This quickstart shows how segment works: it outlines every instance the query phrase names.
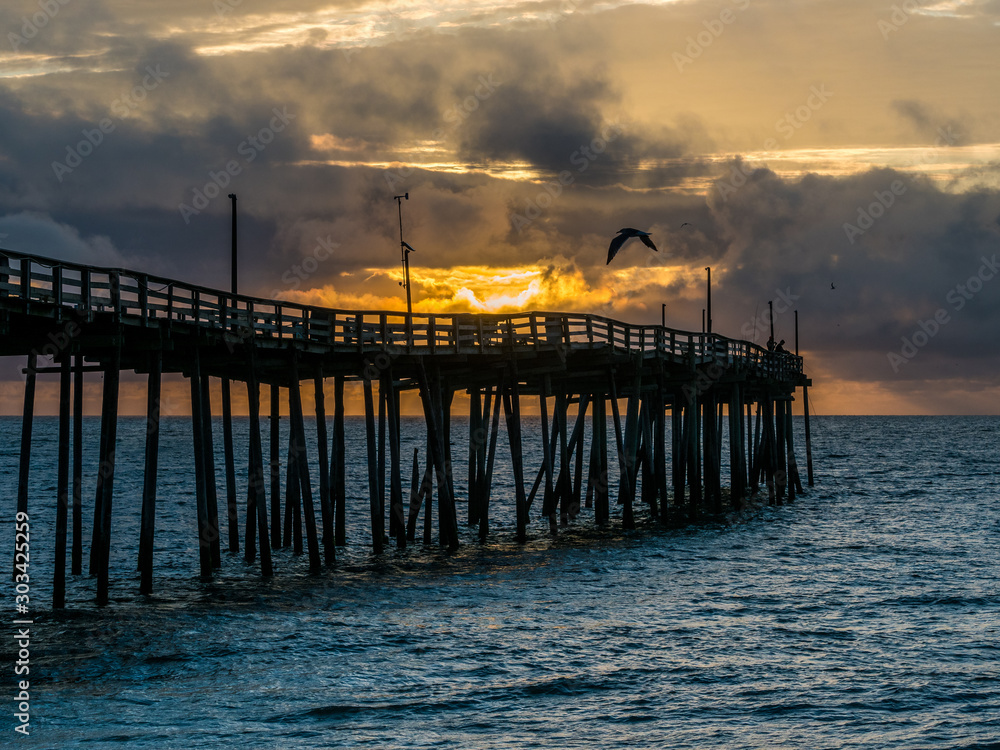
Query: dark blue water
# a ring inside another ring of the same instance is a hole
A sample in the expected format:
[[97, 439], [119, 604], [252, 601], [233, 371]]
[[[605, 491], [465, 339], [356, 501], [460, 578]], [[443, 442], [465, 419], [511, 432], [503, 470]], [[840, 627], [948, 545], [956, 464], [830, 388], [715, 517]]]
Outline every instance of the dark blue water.
[[[35, 747], [238, 748], [1000, 748], [1000, 588], [997, 563], [1000, 538], [1000, 418], [825, 418], [813, 420], [817, 486], [791, 506], [762, 509], [739, 523], [660, 531], [641, 514], [637, 532], [595, 531], [588, 510], [556, 540], [536, 518], [528, 545], [515, 545], [506, 451], [498, 453], [493, 539], [482, 546], [466, 530], [462, 549], [451, 555], [420, 545], [376, 559], [369, 553], [363, 431], [351, 422], [350, 539], [333, 571], [311, 578], [305, 559], [276, 551], [277, 576], [267, 583], [239, 557], [225, 556], [215, 583], [199, 584], [188, 421], [167, 419], [163, 433], [154, 597], [139, 597], [135, 565], [144, 422], [122, 419], [115, 511], [111, 607], [96, 609], [92, 579], [71, 577], [66, 613], [51, 613], [52, 508], [55, 489], [54, 420], [37, 421], [32, 479], [32, 735], [26, 741], [5, 725], [2, 743]], [[11, 558], [18, 422], [6, 419], [0, 472], [2, 560]], [[408, 469], [420, 422], [408, 422], [404, 451]], [[93, 475], [85, 478], [85, 531], [93, 508]], [[465, 457], [465, 439], [456, 427], [454, 456]], [[5, 645], [5, 690], [14, 668]], [[97, 419], [87, 421], [87, 431], [96, 444]], [[13, 620], [13, 590], [4, 605]]]

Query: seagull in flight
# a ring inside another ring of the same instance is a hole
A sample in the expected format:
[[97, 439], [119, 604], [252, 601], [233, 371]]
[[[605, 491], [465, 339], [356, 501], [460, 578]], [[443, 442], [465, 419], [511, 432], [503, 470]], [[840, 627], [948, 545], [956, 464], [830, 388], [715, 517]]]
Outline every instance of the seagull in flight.
[[658, 251], [651, 239], [649, 233], [632, 228], [624, 228], [619, 231], [617, 236], [611, 240], [606, 264], [609, 264], [626, 241], [631, 238], [637, 237], [648, 247], [654, 251]]
[[836, 289], [835, 285], [831, 282], [831, 290], [835, 290]]

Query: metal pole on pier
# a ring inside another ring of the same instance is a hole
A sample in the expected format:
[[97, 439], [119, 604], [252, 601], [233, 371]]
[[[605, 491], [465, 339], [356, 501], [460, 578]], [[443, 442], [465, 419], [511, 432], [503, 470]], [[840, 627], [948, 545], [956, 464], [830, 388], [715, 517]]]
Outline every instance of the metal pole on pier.
[[236, 194], [232, 193], [227, 196], [230, 198], [232, 206], [231, 231], [231, 291], [234, 296], [238, 293], [238, 281], [237, 248], [237, 198]]
[[409, 263], [408, 256], [414, 249], [403, 240], [401, 209], [402, 200], [408, 200], [408, 192], [400, 196], [394, 196], [394, 199], [397, 203], [399, 220], [400, 242], [404, 276], [404, 280], [401, 284], [405, 289], [406, 293], [407, 311], [408, 315], [412, 315], [412, 309], [411, 294], [409, 274]]
[[705, 268], [707, 272], [707, 332], [712, 334], [712, 314], [711, 281], [711, 270], [710, 266]]

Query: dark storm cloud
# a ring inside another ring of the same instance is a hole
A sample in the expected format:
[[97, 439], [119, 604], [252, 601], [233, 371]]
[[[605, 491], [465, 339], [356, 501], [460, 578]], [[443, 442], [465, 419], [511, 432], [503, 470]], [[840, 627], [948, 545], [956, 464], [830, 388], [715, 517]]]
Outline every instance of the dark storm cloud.
[[[364, 269], [395, 267], [399, 257], [394, 193], [411, 192], [403, 210], [405, 229], [423, 268], [470, 264], [514, 266], [563, 258], [596, 289], [607, 283], [604, 262], [609, 237], [624, 225], [653, 230], [661, 252], [655, 256], [628, 248], [620, 263], [718, 268], [717, 329], [735, 333], [779, 289], [790, 289], [806, 321], [824, 326], [808, 345], [835, 358], [845, 377], [944, 377], [946, 357], [961, 358], [973, 372], [987, 372], [993, 359], [969, 357], [1000, 322], [993, 281], [958, 311], [946, 299], [997, 251], [1000, 210], [996, 192], [981, 188], [960, 194], [907, 172], [875, 171], [859, 175], [788, 177], [760, 168], [724, 198], [719, 191], [736, 164], [718, 165], [717, 153], [761, 147], [785, 112], [801, 107], [813, 85], [828, 83], [835, 96], [781, 144], [787, 148], [935, 142], [937, 129], [951, 125], [965, 143], [995, 139], [995, 46], [987, 24], [915, 16], [885, 43], [876, 23], [890, 12], [861, 2], [807, 4], [753, 2], [682, 72], [671, 57], [733, 3], [635, 7], [589, 16], [549, 2], [558, 22], [527, 22], [495, 28], [420, 29], [398, 18], [406, 43], [359, 38], [349, 47], [328, 47], [336, 29], [308, 28], [320, 7], [354, 10], [362, 4], [243, 1], [221, 17], [210, 0], [189, 0], [164, 6], [110, 1], [88, 4], [68, 2], [19, 52], [16, 64], [70, 71], [0, 81], [0, 228], [19, 249], [102, 263], [119, 262], [208, 284], [227, 284], [228, 191], [239, 193], [244, 286], [262, 293], [329, 284], [364, 290]], [[365, 163], [418, 162], [428, 142], [456, 163], [492, 167], [523, 161], [542, 179], [516, 181], [404, 165], [387, 169]], [[688, 327], [696, 327], [701, 302], [679, 300], [687, 282], [675, 279], [620, 313], [652, 322], [664, 294]], [[898, 374], [889, 371], [885, 355], [942, 307], [954, 317]], [[52, 169], [106, 117], [116, 126], [62, 181]], [[907, 188], [853, 243], [845, 229], [897, 180]], [[573, 177], [523, 230], [510, 224], [562, 171]], [[269, 127], [275, 107], [295, 117], [248, 161], [240, 147]], [[323, 242], [337, 243], [335, 251], [306, 278], [286, 275]], [[16, 30], [38, 2], [19, 0], [0, 9], [0, 29]], [[284, 11], [303, 23], [285, 46], [253, 47], [258, 39], [282, 30]], [[218, 195], [186, 223], [178, 208], [212, 183]], [[126, 99], [157, 64], [169, 75], [139, 100]], [[715, 176], [719, 179], [707, 198], [678, 190]], [[963, 175], [985, 185], [998, 171], [987, 164]], [[953, 75], [939, 60], [960, 61], [977, 76]], [[224, 185], [215, 180], [232, 160], [241, 170]], [[488, 96], [476, 96], [484, 78], [496, 82]], [[234, 47], [211, 54], [198, 52], [214, 45]], [[326, 135], [345, 148], [322, 147]], [[939, 53], [927, 61], [928, 38]]]
[[[995, 351], [984, 351], [983, 331], [1000, 324], [1000, 233], [992, 219], [1000, 208], [1000, 193], [983, 190], [951, 194], [928, 179], [886, 168], [844, 178], [811, 175], [786, 181], [765, 170], [734, 193], [712, 200], [713, 213], [729, 248], [724, 261], [730, 270], [721, 281], [720, 293], [734, 304], [727, 317], [733, 326], [740, 321], [736, 312], [775, 297], [777, 290], [790, 290], [803, 314], [822, 325], [823, 337], [807, 342], [811, 351], [853, 351], [852, 372], [837, 373], [846, 377], [888, 378], [932, 378], [954, 376], [951, 366], [941, 368], [942, 357], [977, 358], [968, 363], [969, 375], [984, 374], [993, 365]], [[893, 371], [886, 354], [900, 350], [923, 324], [938, 331], [929, 348], [937, 357], [915, 357]], [[930, 323], [941, 309], [948, 318], [946, 325]], [[791, 320], [786, 314], [781, 325], [787, 336]], [[859, 235], [853, 228], [867, 227]]]
[[506, 81], [491, 98], [483, 116], [475, 119], [463, 132], [460, 155], [472, 161], [524, 161], [534, 166], [553, 171], [560, 171], [572, 166], [570, 160], [574, 152], [588, 145], [602, 131], [602, 105], [613, 102], [614, 96], [607, 82], [593, 74], [580, 81], [566, 81], [550, 74], [540, 74], [531, 69], [539, 62], [535, 60], [530, 68], [509, 72], [513, 80]]

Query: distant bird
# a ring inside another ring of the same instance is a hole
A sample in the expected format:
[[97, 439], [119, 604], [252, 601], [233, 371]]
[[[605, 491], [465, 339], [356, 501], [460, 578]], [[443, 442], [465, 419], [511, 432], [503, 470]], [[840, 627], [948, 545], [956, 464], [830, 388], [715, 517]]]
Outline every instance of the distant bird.
[[680, 225], [680, 228], [682, 228], [686, 226], [692, 226], [694, 225], [689, 222], [685, 222]]
[[831, 290], [835, 290], [836, 289], [835, 285], [831, 282]]
[[658, 251], [649, 237], [649, 233], [632, 228], [624, 228], [618, 231], [618, 235], [611, 241], [606, 264], [609, 264], [626, 241], [631, 238], [636, 237], [640, 239], [645, 245], [654, 251]]

